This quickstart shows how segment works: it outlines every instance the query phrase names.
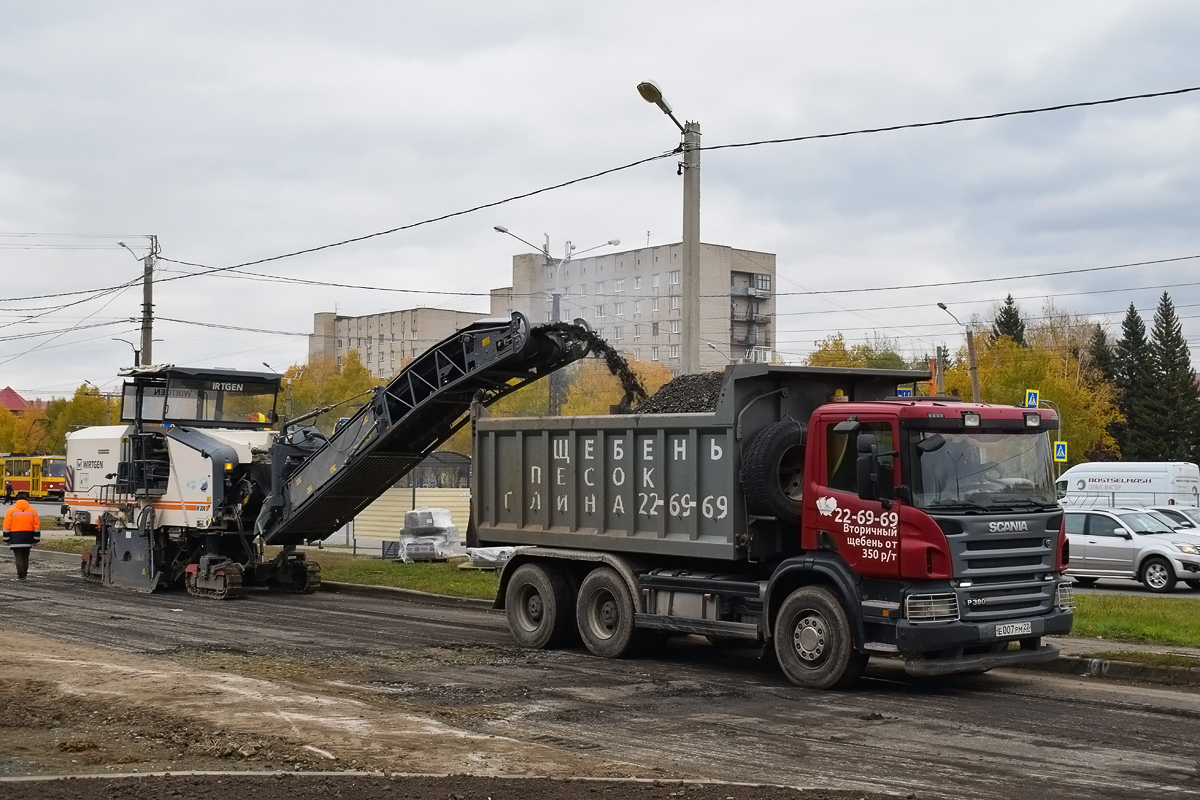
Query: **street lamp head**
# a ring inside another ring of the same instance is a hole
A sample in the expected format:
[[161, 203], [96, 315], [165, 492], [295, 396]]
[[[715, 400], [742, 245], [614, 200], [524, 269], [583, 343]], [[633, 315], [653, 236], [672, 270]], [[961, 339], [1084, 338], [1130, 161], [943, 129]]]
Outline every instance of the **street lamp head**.
[[656, 105], [667, 114], [671, 113], [672, 109], [666, 101], [660, 88], [654, 81], [642, 81], [636, 87], [639, 94], [645, 101]]
[[947, 306], [943, 303], [938, 301], [937, 306], [944, 311], [948, 311], [948, 310]]
[[504, 226], [497, 225], [492, 228], [498, 232], [506, 234], [510, 231]]
[[608, 240], [607, 244], [611, 246], [616, 246], [620, 245], [620, 240], [618, 239], [612, 239]]

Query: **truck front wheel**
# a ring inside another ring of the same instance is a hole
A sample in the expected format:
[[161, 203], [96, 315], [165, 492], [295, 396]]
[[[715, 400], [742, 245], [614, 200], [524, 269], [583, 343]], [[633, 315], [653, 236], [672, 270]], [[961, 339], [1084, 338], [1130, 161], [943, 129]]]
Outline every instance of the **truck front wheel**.
[[522, 646], [540, 649], [552, 648], [563, 645], [571, 636], [573, 607], [570, 586], [562, 572], [552, 565], [529, 563], [518, 567], [509, 581], [505, 595], [505, 610], [509, 628], [517, 642]]
[[587, 649], [595, 655], [607, 658], [619, 658], [631, 653], [635, 640], [633, 596], [625, 582], [617, 572], [607, 567], [600, 567], [588, 573], [581, 584], [576, 604], [576, 615], [580, 636]]
[[776, 618], [774, 630], [774, 645], [778, 663], [788, 679], [798, 686], [815, 689], [844, 688], [856, 682], [867, 664], [868, 656], [855, 650], [848, 618], [837, 598], [827, 589], [817, 586], [808, 586], [797, 589], [785, 600]]

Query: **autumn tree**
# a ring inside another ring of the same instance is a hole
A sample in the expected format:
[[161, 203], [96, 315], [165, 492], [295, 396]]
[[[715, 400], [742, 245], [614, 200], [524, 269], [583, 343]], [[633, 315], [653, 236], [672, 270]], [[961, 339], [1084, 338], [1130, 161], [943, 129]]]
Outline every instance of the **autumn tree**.
[[[1009, 336], [976, 342], [976, 357], [982, 401], [986, 403], [1021, 404], [1028, 388], [1039, 388], [1042, 397], [1053, 402], [1062, 414], [1059, 438], [1070, 442], [1070, 464], [1094, 459], [1097, 454], [1114, 453], [1117, 446], [1109, 427], [1120, 418], [1113, 386], [1105, 382], [1099, 372], [1080, 363], [1081, 350], [1070, 346], [1070, 342], [1079, 340], [1085, 327], [1081, 320], [1064, 315], [1051, 315], [1049, 320], [1027, 331], [1029, 346], [1024, 348]], [[946, 390], [968, 398], [971, 392], [968, 366], [962, 358], [945, 374]], [[1056, 324], [1066, 329], [1050, 330]]]
[[[625, 393], [619, 380], [611, 374], [601, 359], [588, 359], [574, 365], [565, 403], [562, 412], [563, 416], [600, 415], [609, 414], [611, 406], [619, 404]], [[669, 368], [659, 362], [647, 362], [629, 358], [629, 365], [650, 396], [672, 378]]]
[[807, 366], [831, 366], [888, 369], [906, 369], [909, 365], [900, 354], [894, 342], [886, 337], [872, 336], [865, 341], [847, 347], [843, 334], [839, 332], [816, 342], [817, 349], [804, 360]]
[[75, 392], [71, 399], [57, 398], [50, 401], [46, 407], [46, 449], [48, 453], [60, 454], [65, 452], [67, 433], [86, 427], [118, 423], [120, 415], [117, 399], [104, 396], [96, 387], [83, 383]]
[[[367, 401], [370, 390], [382, 382], [373, 377], [361, 361], [357, 352], [352, 350], [339, 362], [323, 357], [311, 357], [308, 363], [289, 367], [284, 376], [285, 392], [290, 381], [291, 416], [295, 418], [323, 406], [335, 406], [330, 410], [309, 421], [327, 434], [331, 433], [338, 419], [351, 416]], [[283, 414], [287, 414], [285, 395]]]

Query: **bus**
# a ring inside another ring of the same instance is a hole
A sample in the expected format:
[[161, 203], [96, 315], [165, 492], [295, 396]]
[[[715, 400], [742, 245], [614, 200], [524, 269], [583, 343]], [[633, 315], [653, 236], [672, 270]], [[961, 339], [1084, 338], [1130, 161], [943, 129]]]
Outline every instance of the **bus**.
[[13, 499], [62, 501], [65, 493], [66, 463], [64, 456], [36, 456], [11, 453], [0, 455], [0, 475], [2, 494], [7, 495], [9, 485]]

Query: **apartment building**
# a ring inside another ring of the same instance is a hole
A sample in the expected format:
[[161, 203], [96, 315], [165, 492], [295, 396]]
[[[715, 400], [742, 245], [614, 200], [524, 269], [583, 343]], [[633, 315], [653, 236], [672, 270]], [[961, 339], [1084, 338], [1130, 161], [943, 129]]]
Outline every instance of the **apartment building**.
[[410, 360], [463, 327], [487, 315], [450, 309], [414, 308], [361, 316], [346, 316], [331, 312], [314, 313], [314, 331], [309, 337], [309, 359], [322, 356], [339, 362], [352, 350], [357, 350], [360, 359], [374, 377], [387, 378], [393, 376]]
[[[557, 301], [560, 319], [582, 318], [598, 333], [621, 351], [641, 360], [662, 362], [678, 373], [682, 344], [682, 243], [676, 243], [577, 259], [547, 259], [543, 253], [530, 253], [513, 256], [513, 285], [492, 291], [491, 315], [498, 316], [517, 310], [526, 314], [535, 325], [553, 320]], [[702, 243], [700, 247], [700, 322], [699, 363], [702, 370], [718, 370], [731, 361], [770, 362], [774, 341], [776, 254]]]

